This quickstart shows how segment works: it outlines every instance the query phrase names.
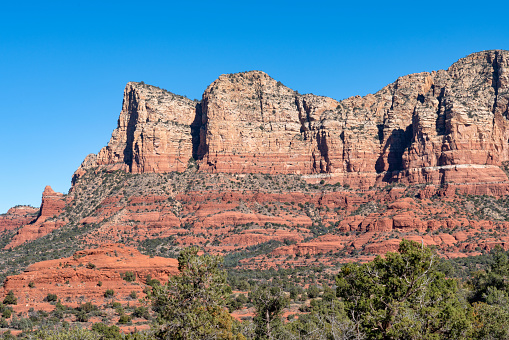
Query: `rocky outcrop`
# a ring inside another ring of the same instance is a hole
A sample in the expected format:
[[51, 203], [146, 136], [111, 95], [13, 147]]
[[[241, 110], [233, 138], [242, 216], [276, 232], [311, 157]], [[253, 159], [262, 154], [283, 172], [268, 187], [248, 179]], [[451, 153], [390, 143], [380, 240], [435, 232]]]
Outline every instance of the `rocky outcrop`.
[[61, 193], [55, 192], [48, 184], [42, 194], [42, 201], [39, 215], [35, 223], [42, 223], [47, 219], [51, 217], [55, 217], [59, 215], [64, 207], [66, 203], [64, 195]]
[[139, 83], [131, 82], [126, 85], [122, 107], [117, 127], [114, 131], [108, 145], [97, 154], [88, 155], [74, 176], [73, 182], [83, 174], [84, 169], [100, 165], [104, 165], [113, 170], [120, 169], [134, 173], [182, 171], [187, 168], [189, 160], [193, 157], [193, 136], [195, 128], [193, 122], [199, 118], [200, 103], [174, 94], [157, 87]]
[[329, 252], [337, 252], [338, 249], [342, 249], [346, 242], [345, 238], [342, 238], [336, 235], [324, 235], [326, 236], [319, 237], [310, 242], [306, 242], [300, 243], [293, 245], [288, 246], [280, 247], [273, 251], [273, 255], [305, 255], [309, 254], [312, 255], [325, 254]]
[[313, 127], [325, 112], [333, 112], [339, 103], [333, 99], [311, 95], [301, 95], [278, 82], [262, 72], [253, 71], [244, 73], [223, 75], [210, 85], [203, 95], [202, 108], [202, 126], [200, 132], [200, 144], [198, 150], [198, 158], [202, 160], [200, 168], [208, 171], [243, 173], [295, 173], [299, 174], [329, 172], [327, 149], [333, 145], [327, 145], [327, 136]]
[[[111, 288], [115, 294], [115, 301], [130, 301], [129, 295], [134, 290], [139, 296], [143, 295], [144, 284], [148, 276], [163, 282], [167, 281], [168, 277], [178, 273], [178, 261], [174, 259], [147, 256], [139, 253], [136, 249], [116, 244], [105, 244], [98, 248], [79, 251], [75, 253], [73, 257], [39, 262], [31, 265], [21, 274], [7, 277], [0, 295], [5, 296], [11, 289], [17, 297], [19, 307], [36, 307], [44, 301], [48, 294], [55, 294], [65, 304], [74, 304], [89, 301], [96, 303], [105, 301], [104, 292]], [[122, 279], [126, 272], [134, 273], [134, 281], [130, 282]]]
[[39, 209], [34, 207], [28, 206], [16, 206], [8, 210], [6, 214], [0, 214], [0, 232], [2, 231], [15, 229], [23, 225], [34, 221], [37, 217]]
[[135, 173], [181, 171], [187, 167], [191, 158], [197, 159], [201, 171], [240, 173], [303, 174], [334, 183], [338, 182], [361, 188], [393, 182], [410, 183], [432, 183], [436, 185], [457, 185], [460, 191], [475, 194], [505, 194], [509, 192], [508, 177], [499, 167], [509, 159], [508, 105], [509, 101], [509, 51], [496, 50], [475, 53], [460, 60], [447, 69], [404, 76], [374, 94], [339, 101], [310, 94], [302, 95], [259, 71], [222, 75], [206, 89], [200, 103], [142, 83], [128, 83], [125, 90], [123, 105], [118, 124], [108, 145], [96, 155], [89, 155], [75, 175], [80, 177], [87, 168], [100, 165], [113, 169], [122, 169]]
[[63, 210], [66, 204], [66, 197], [61, 193], [55, 192], [50, 186], [46, 186], [42, 196], [42, 201], [38, 216], [35, 220], [19, 229], [16, 234], [5, 248], [10, 248], [15, 247], [25, 242], [37, 239], [66, 224], [66, 221], [56, 219]]
[[[509, 242], [509, 216], [506, 198], [483, 195], [457, 195], [455, 186], [415, 185], [396, 185], [368, 190], [354, 190], [338, 185], [308, 183], [296, 175], [287, 175], [207, 173], [189, 169], [181, 173], [131, 175], [121, 171], [110, 172], [100, 168], [89, 171], [79, 179], [71, 194], [64, 196], [71, 199], [59, 216], [45, 220], [42, 225], [30, 224], [19, 229], [7, 248], [12, 248], [12, 254], [23, 254], [30, 247], [15, 247], [23, 242], [44, 238], [33, 244], [34, 251], [47, 242], [57, 249], [76, 249], [84, 244], [125, 243], [155, 255], [174, 256], [184, 247], [191, 245], [199, 246], [208, 253], [225, 255], [236, 254], [239, 266], [255, 269], [267, 266], [311, 266], [315, 260], [325, 264], [331, 264], [337, 261], [364, 261], [377, 254], [395, 249], [402, 238], [412, 239], [436, 246], [442, 255], [449, 257], [475, 255], [498, 244], [505, 247]], [[61, 231], [51, 232], [61, 226]]]
[[[358, 250], [369, 242], [369, 233], [396, 234], [441, 232], [456, 227], [457, 218], [466, 218], [471, 228], [483, 228], [478, 221], [499, 221], [488, 228], [505, 227], [506, 207], [495, 199], [509, 193], [506, 163], [509, 159], [508, 105], [509, 101], [508, 51], [484, 51], [467, 56], [445, 70], [403, 76], [374, 94], [339, 101], [310, 94], [302, 95], [259, 71], [222, 75], [207, 88], [200, 103], [142, 83], [128, 83], [118, 124], [108, 145], [96, 155], [89, 155], [75, 174], [72, 192], [65, 197], [46, 188], [38, 221], [21, 228], [6, 248], [41, 237], [62, 225], [81, 225], [94, 229], [83, 238], [88, 242], [120, 241], [141, 242], [148, 238], [166, 238], [167, 250], [190, 244], [199, 244], [219, 252], [265, 243], [272, 245], [284, 242], [290, 254], [298, 252], [313, 254], [330, 251], [339, 245], [348, 250]], [[322, 240], [317, 243], [311, 239], [324, 233], [343, 234], [349, 242]], [[480, 211], [470, 198], [457, 193], [489, 196]], [[370, 253], [395, 247], [383, 241], [369, 245]], [[468, 241], [458, 240], [482, 248], [488, 245], [472, 238]], [[459, 201], [463, 206], [456, 216], [448, 216]], [[65, 214], [52, 218], [60, 212], [68, 200]], [[436, 203], [434, 211], [422, 202]]]
[[413, 182], [431, 182], [435, 184], [449, 183], [464, 186], [461, 191], [469, 191], [464, 185], [471, 184], [471, 191], [479, 190], [480, 185], [487, 192], [497, 194], [497, 185], [502, 183], [506, 193], [507, 176], [499, 167], [508, 160], [508, 140], [509, 136], [507, 115], [509, 94], [508, 74], [509, 58], [508, 51], [488, 51], [473, 54], [455, 63], [446, 71], [435, 72], [431, 74], [429, 90], [420, 96], [413, 115], [412, 142], [402, 156], [402, 171], [396, 177]]

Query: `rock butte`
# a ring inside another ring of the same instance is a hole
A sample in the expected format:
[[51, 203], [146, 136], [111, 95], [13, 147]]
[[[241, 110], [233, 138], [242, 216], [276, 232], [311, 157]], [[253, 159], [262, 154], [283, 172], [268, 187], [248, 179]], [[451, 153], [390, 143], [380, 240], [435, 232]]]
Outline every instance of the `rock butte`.
[[374, 94], [353, 97], [340, 101], [310, 94], [302, 95], [259, 71], [222, 75], [205, 90], [201, 101], [193, 101], [150, 85], [132, 82], [127, 84], [118, 124], [107, 146], [98, 153], [89, 155], [74, 175], [74, 182], [88, 168], [99, 166], [136, 173], [160, 173], [185, 170], [191, 157], [196, 160], [200, 170], [208, 172], [289, 174], [317, 175], [308, 178], [349, 185], [356, 189], [396, 182], [408, 184], [423, 183], [456, 185], [463, 193], [503, 195], [509, 191], [508, 177], [500, 168], [503, 162], [509, 161], [508, 105], [509, 101], [509, 51], [495, 50], [475, 53], [457, 61], [447, 70], [420, 73], [403, 76]]
[[66, 202], [64, 195], [62, 193], [58, 193], [52, 190], [51, 186], [46, 186], [42, 196], [42, 202], [37, 217], [28, 224], [25, 225], [20, 228], [12, 239], [7, 248], [11, 248], [31, 240], [34, 240], [49, 233], [54, 230], [66, 224], [66, 221], [60, 220], [56, 220], [56, 218], [62, 211], [65, 206]]
[[[13, 248], [38, 239], [64, 226], [94, 227], [80, 242], [97, 244], [129, 240], [133, 246], [147, 239], [173, 237], [179, 246], [198, 244], [208, 252], [224, 254], [269, 241], [287, 242], [272, 251], [270, 260], [265, 255], [241, 261], [245, 266], [307, 265], [306, 259], [284, 261], [286, 257], [307, 254], [315, 256], [345, 249], [344, 258], [350, 256], [348, 252], [361, 250], [369, 254], [382, 254], [397, 247], [398, 240], [403, 237], [438, 246], [444, 256], [467, 256], [462, 252], [493, 248], [497, 244], [509, 249], [508, 223], [495, 210], [485, 217], [471, 214], [475, 207], [463, 194], [482, 195], [498, 198], [508, 194], [509, 181], [505, 171], [509, 156], [508, 106], [509, 100], [509, 51], [494, 50], [476, 53], [459, 60], [448, 69], [403, 76], [374, 94], [340, 101], [310, 94], [302, 95], [259, 71], [222, 75], [205, 90], [201, 101], [193, 101], [147, 84], [131, 82], [126, 86], [118, 124], [108, 144], [96, 154], [88, 155], [72, 177], [73, 186], [67, 196], [45, 188], [39, 215], [12, 213], [0, 216], [0, 229], [17, 231], [5, 248]], [[316, 225], [329, 227], [325, 235], [313, 238]], [[263, 186], [264, 174], [270, 175], [269, 184]]]

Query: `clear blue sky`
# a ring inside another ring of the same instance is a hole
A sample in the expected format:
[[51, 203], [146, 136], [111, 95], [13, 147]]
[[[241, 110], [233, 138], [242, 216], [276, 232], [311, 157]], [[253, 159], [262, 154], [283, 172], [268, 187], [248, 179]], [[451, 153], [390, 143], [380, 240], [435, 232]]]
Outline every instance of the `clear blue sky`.
[[72, 174], [87, 154], [96, 153], [107, 143], [116, 124], [122, 101], [123, 88], [128, 81], [143, 81], [192, 98], [200, 98], [205, 88], [221, 74], [257, 69], [263, 71], [301, 93], [312, 93], [340, 99], [374, 92], [405, 74], [446, 68], [456, 60], [473, 52], [489, 49], [509, 49], [509, 25], [505, 17], [509, 7], [504, 1], [471, 4], [467, 1], [429, 3], [366, 1], [355, 4], [353, 0], [345, 4], [338, 1], [178, 1], [120, 1], [42, 1], [4, 2], [0, 10], [0, 213], [17, 204], [39, 205], [42, 192], [46, 184], [61, 192], [68, 192]]

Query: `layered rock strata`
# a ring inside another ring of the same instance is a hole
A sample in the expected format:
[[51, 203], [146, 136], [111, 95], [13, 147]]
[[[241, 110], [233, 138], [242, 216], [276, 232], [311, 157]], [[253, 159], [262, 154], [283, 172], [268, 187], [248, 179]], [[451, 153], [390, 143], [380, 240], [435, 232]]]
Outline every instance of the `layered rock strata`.
[[198, 119], [195, 112], [199, 112], [200, 103], [171, 93], [162, 89], [142, 83], [131, 82], [126, 85], [122, 107], [117, 126], [107, 146], [102, 149], [97, 155], [92, 154], [87, 157], [75, 175], [76, 178], [83, 174], [82, 170], [91, 166], [104, 165], [111, 169], [119, 169], [135, 173], [182, 171], [187, 168], [188, 162], [193, 154], [193, 122]]
[[42, 202], [36, 219], [25, 225], [20, 228], [5, 248], [10, 248], [15, 247], [25, 242], [37, 239], [66, 224], [66, 221], [57, 218], [61, 213], [66, 205], [66, 197], [61, 193], [55, 192], [50, 186], [46, 186], [42, 196]]
[[135, 173], [181, 171], [187, 167], [191, 158], [196, 159], [201, 170], [214, 172], [303, 174], [360, 188], [397, 181], [405, 183], [462, 184], [461, 191], [472, 192], [483, 190], [489, 194], [504, 194], [508, 192], [508, 177], [499, 167], [509, 159], [508, 103], [509, 99], [509, 51], [494, 50], [475, 53], [454, 63], [448, 70], [425, 72], [404, 76], [374, 94], [349, 98], [339, 102], [333, 99], [310, 94], [302, 95], [259, 71], [222, 75], [207, 88], [200, 103], [142, 83], [128, 83], [124, 92], [124, 101], [118, 124], [108, 145], [96, 155], [89, 155], [75, 175], [79, 177], [88, 168], [100, 165], [129, 171]]
[[[39, 262], [31, 265], [21, 274], [7, 277], [0, 295], [5, 296], [11, 289], [18, 298], [18, 304], [24, 307], [33, 307], [43, 303], [48, 294], [56, 294], [63, 303], [83, 303], [84, 301], [101, 302], [105, 299], [104, 292], [111, 288], [114, 292], [116, 301], [129, 301], [129, 295], [133, 290], [139, 295], [143, 295], [144, 285], [148, 276], [164, 283], [169, 277], [178, 274], [178, 261], [174, 259], [147, 256], [139, 253], [136, 249], [116, 244], [106, 244], [96, 249], [89, 249], [76, 252], [73, 257]], [[128, 271], [134, 275], [132, 282], [122, 279]]]
[[0, 215], [0, 232], [2, 231], [15, 229], [36, 219], [39, 213], [39, 209], [34, 207], [28, 206], [16, 206], [8, 210], [6, 214]]

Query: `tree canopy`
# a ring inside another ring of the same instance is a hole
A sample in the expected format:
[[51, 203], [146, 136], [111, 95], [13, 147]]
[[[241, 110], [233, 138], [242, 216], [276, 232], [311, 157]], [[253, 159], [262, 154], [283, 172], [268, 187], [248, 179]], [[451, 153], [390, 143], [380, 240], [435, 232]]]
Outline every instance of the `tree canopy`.
[[437, 270], [438, 255], [431, 248], [423, 247], [415, 242], [402, 240], [397, 253], [387, 253], [385, 257], [377, 256], [374, 261], [363, 264], [348, 264], [343, 267], [336, 280], [338, 297], [344, 301], [347, 314], [358, 326], [359, 332], [364, 332], [369, 339], [460, 339], [464, 337], [469, 327], [466, 302], [459, 298], [457, 281], [446, 278], [444, 274]]
[[161, 339], [244, 339], [243, 335], [237, 334], [233, 331], [235, 321], [226, 310], [225, 306], [231, 290], [226, 281], [226, 273], [221, 267], [223, 257], [208, 255], [198, 256], [199, 248], [191, 247], [182, 251], [178, 258], [180, 274], [170, 278], [166, 285], [156, 285], [153, 289], [153, 307], [158, 313], [158, 322], [160, 326], [155, 335]]

